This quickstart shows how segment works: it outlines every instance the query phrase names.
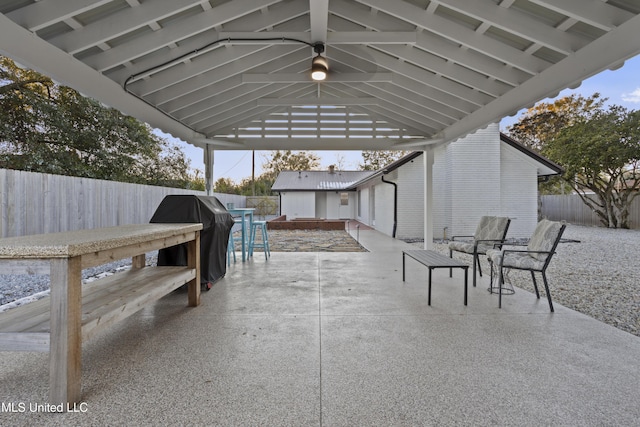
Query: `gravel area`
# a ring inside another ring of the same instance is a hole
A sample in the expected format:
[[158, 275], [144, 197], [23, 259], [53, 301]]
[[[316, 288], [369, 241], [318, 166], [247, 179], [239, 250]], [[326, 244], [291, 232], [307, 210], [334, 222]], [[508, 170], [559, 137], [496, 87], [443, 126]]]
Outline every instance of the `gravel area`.
[[345, 231], [333, 230], [269, 230], [269, 238], [270, 250], [273, 252], [368, 252], [352, 236]]
[[[560, 245], [547, 271], [553, 301], [640, 337], [640, 230], [621, 230], [579, 226], [569, 224], [563, 236], [564, 241]], [[0, 275], [0, 312], [14, 305], [16, 300], [27, 301], [31, 298], [36, 298], [48, 292], [48, 276], [16, 276]], [[82, 271], [84, 280], [89, 281], [120, 269], [128, 268], [129, 260], [122, 261]], [[534, 292], [529, 272], [513, 271], [509, 275], [515, 287]], [[436, 242], [433, 249], [448, 255], [446, 243]], [[307, 243], [320, 239], [324, 232], [313, 236], [307, 231], [306, 237]], [[146, 261], [150, 265], [156, 264], [155, 254], [149, 254]], [[488, 261], [482, 258], [483, 272], [489, 273]], [[541, 278], [538, 279], [542, 299], [546, 298]], [[295, 238], [289, 241], [298, 246], [299, 241]], [[270, 241], [276, 242], [275, 235], [270, 234]], [[322, 252], [322, 244], [313, 249]], [[338, 250], [342, 244], [336, 244], [333, 250]], [[457, 258], [464, 259], [464, 255], [457, 254]]]
[[[38, 299], [49, 294], [49, 275], [0, 275], [0, 312]], [[83, 284], [115, 273], [130, 268], [131, 264], [131, 259], [124, 259], [111, 263], [92, 268], [82, 270]], [[157, 251], [147, 254], [146, 261], [146, 265], [155, 265], [157, 262]]]
[[[579, 226], [568, 224], [563, 236], [563, 241], [558, 245], [557, 252], [547, 270], [547, 275], [553, 301], [640, 337], [640, 230], [626, 230]], [[513, 270], [509, 275], [514, 286], [531, 292], [535, 292], [529, 272]], [[436, 250], [448, 255], [447, 245], [440, 242], [434, 245]], [[538, 272], [537, 279], [541, 297], [546, 299], [542, 279]], [[485, 257], [481, 258], [483, 273], [489, 274], [489, 265]], [[453, 256], [464, 260], [465, 255], [457, 254]], [[471, 256], [467, 258], [471, 264]]]

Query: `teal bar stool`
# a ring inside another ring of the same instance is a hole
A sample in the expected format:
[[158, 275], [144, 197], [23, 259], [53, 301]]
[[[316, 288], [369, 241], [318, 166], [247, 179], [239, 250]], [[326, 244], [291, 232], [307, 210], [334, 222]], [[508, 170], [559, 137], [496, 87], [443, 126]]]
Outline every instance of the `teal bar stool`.
[[[253, 252], [254, 248], [263, 248], [265, 255], [265, 259], [269, 259], [267, 258], [270, 257], [270, 249], [268, 239], [267, 229], [267, 225], [266, 221], [253, 221], [251, 226], [251, 230], [249, 244], [249, 249], [248, 254], [250, 257], [253, 256]], [[256, 241], [256, 235], [259, 228], [261, 232], [262, 241]]]
[[227, 251], [227, 258], [228, 266], [230, 266], [231, 262], [231, 256], [233, 256], [233, 260], [235, 264], [236, 263], [235, 244], [235, 240], [233, 235], [233, 231], [231, 231], [229, 235]]

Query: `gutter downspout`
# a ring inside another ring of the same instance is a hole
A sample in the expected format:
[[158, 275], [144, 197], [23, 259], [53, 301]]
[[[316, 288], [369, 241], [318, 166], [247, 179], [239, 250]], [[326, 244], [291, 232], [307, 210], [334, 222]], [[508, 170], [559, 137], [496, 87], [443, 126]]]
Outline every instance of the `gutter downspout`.
[[398, 206], [397, 199], [397, 191], [398, 187], [396, 183], [389, 181], [388, 181], [384, 179], [384, 175], [388, 174], [390, 172], [388, 171], [384, 171], [382, 176], [381, 177], [381, 181], [385, 183], [390, 184], [394, 186], [394, 208], [393, 206], [394, 214], [394, 221], [393, 226], [392, 237], [394, 238], [396, 237], [397, 223], [397, 214], [398, 214], [397, 210]]

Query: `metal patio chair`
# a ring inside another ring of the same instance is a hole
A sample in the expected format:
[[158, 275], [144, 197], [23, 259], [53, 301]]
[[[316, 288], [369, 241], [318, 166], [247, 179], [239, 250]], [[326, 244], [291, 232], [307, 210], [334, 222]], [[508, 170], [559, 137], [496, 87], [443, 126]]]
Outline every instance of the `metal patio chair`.
[[546, 270], [554, 254], [558, 244], [566, 227], [563, 223], [543, 219], [537, 225], [531, 237], [526, 249], [491, 249], [486, 252], [491, 268], [491, 290], [493, 289], [494, 273], [494, 265], [496, 278], [498, 282], [499, 308], [501, 304], [505, 274], [505, 270], [512, 269], [530, 271], [537, 298], [540, 298], [539, 292], [535, 276], [535, 272], [541, 272], [549, 305], [550, 311], [554, 311], [552, 300], [546, 275]]
[[[487, 250], [489, 250], [504, 242], [511, 221], [508, 217], [482, 216], [475, 232], [474, 236], [452, 236], [448, 245], [450, 257], [453, 258], [453, 251], [469, 254], [473, 256], [473, 286], [476, 287], [476, 266], [481, 278], [482, 276], [479, 255], [486, 255]], [[450, 278], [453, 272], [450, 269]], [[463, 240], [455, 240], [457, 239], [465, 239]]]

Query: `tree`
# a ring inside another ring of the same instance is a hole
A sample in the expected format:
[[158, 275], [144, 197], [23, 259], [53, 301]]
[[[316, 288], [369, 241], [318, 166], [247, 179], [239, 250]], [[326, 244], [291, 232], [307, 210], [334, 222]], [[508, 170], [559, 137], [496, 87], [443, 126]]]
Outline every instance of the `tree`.
[[189, 161], [178, 146], [153, 134], [149, 126], [112, 108], [108, 108], [68, 87], [57, 85], [52, 80], [33, 71], [19, 68], [8, 58], [0, 57], [0, 167], [38, 172], [185, 188], [189, 183]]
[[362, 151], [363, 162], [360, 166], [360, 170], [371, 171], [375, 171], [381, 169], [409, 153], [405, 151], [378, 150], [376, 151]]
[[293, 152], [290, 150], [283, 151], [277, 150], [271, 152], [271, 157], [262, 165], [264, 172], [260, 177], [261, 178], [275, 180], [280, 172], [287, 170], [292, 171], [301, 171], [318, 169], [320, 166], [320, 159], [315, 153], [305, 151]]
[[605, 226], [612, 228], [629, 228], [628, 219], [631, 202], [640, 194], [640, 111], [629, 111], [623, 107], [614, 105], [605, 111], [601, 110], [588, 119], [579, 120], [571, 126], [562, 129], [556, 136], [545, 143], [543, 153], [556, 161], [565, 167], [564, 178], [587, 206], [593, 210]]
[[243, 179], [239, 186], [239, 194], [247, 196], [267, 196], [272, 195], [271, 188], [275, 180], [268, 177], [263, 174], [254, 180], [250, 178]]
[[568, 184], [595, 213], [606, 227], [628, 228], [629, 206], [640, 190], [639, 164], [640, 150], [640, 113], [614, 105], [604, 110], [605, 99], [600, 99], [597, 93], [588, 98], [573, 95], [559, 99], [551, 103], [541, 103], [528, 110], [519, 121], [507, 129], [510, 136], [522, 142], [565, 168], [562, 181]]
[[238, 188], [233, 181], [229, 178], [219, 178], [214, 185], [214, 192], [226, 194], [241, 194]]
[[557, 99], [550, 103], [540, 103], [528, 109], [518, 121], [507, 128], [507, 133], [517, 141], [541, 153], [545, 142], [557, 135], [563, 128], [573, 125], [576, 121], [588, 119], [603, 108], [606, 99], [600, 99], [600, 94], [596, 93], [587, 98], [573, 94], [569, 96]]

